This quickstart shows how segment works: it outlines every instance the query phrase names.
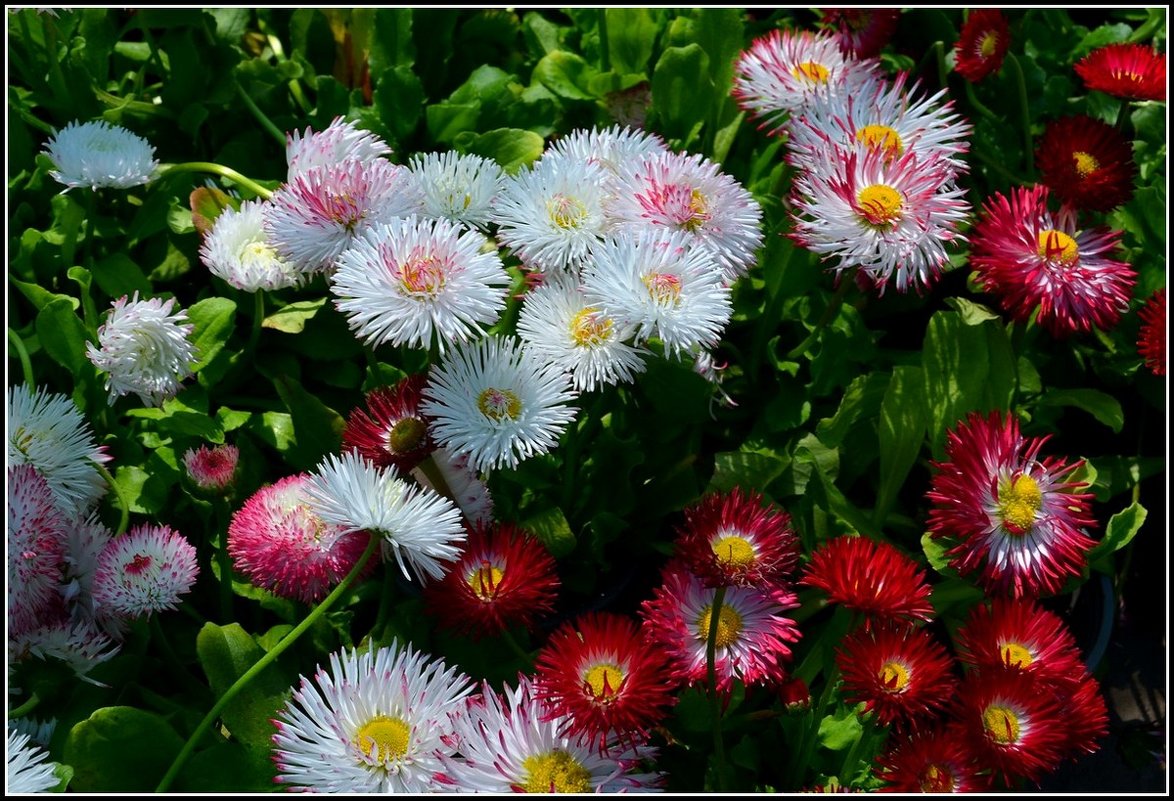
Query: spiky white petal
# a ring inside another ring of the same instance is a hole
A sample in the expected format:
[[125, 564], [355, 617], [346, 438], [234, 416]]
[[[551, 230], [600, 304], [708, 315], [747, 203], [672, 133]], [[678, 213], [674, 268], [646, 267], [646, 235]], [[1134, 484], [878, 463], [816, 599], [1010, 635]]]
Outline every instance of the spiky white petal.
[[345, 121], [341, 116], [335, 118], [326, 129], [314, 133], [308, 126], [302, 134], [296, 130], [286, 135], [287, 180], [291, 180], [313, 168], [337, 164], [351, 159], [366, 163], [391, 155], [392, 149], [376, 134], [358, 128], [354, 122]]
[[298, 286], [305, 277], [295, 266], [279, 256], [264, 230], [266, 202], [250, 200], [244, 202], [238, 211], [229, 206], [217, 217], [212, 229], [201, 244], [200, 251], [201, 258], [210, 271], [234, 287], [249, 292]]
[[[467, 522], [476, 525], [484, 525], [489, 523], [493, 516], [493, 501], [487, 486], [479, 477], [477, 470], [473, 468], [467, 454], [455, 454], [445, 447], [437, 447], [431, 456]], [[432, 489], [436, 489], [426, 474], [417, 467], [411, 471], [412, 476], [421, 484]]]
[[99, 557], [93, 581], [93, 597], [98, 605], [107, 607], [113, 614], [131, 618], [176, 608], [182, 595], [191, 590], [198, 572], [195, 549], [184, 537], [167, 526], [142, 524], [107, 543]]
[[120, 647], [112, 642], [106, 634], [89, 623], [60, 621], [49, 623], [20, 634], [10, 635], [8, 645], [8, 657], [10, 664], [25, 662], [31, 658], [63, 662], [72, 669], [77, 677], [96, 686], [106, 686], [88, 676], [91, 670], [116, 655]]
[[599, 164], [611, 175], [617, 175], [623, 166], [644, 160], [649, 157], [670, 152], [665, 142], [659, 135], [647, 131], [615, 125], [606, 129], [577, 129], [555, 141], [542, 157], [543, 161], [559, 158], [574, 161]]
[[506, 178], [504, 171], [496, 162], [476, 155], [448, 151], [441, 153], [417, 154], [410, 159], [409, 166], [423, 196], [422, 214], [429, 217], [448, 220], [484, 230], [488, 227], [492, 213], [492, 203], [505, 184]]
[[103, 187], [126, 188], [149, 182], [158, 163], [154, 157], [154, 148], [144, 139], [123, 128], [104, 121], [79, 122], [75, 121], [55, 133], [44, 152], [57, 168], [48, 174], [68, 188], [87, 186], [95, 190]]
[[54, 764], [50, 761], [48, 752], [30, 741], [30, 737], [26, 734], [19, 732], [9, 723], [6, 745], [6, 793], [43, 793], [60, 784], [60, 779], [54, 774]]

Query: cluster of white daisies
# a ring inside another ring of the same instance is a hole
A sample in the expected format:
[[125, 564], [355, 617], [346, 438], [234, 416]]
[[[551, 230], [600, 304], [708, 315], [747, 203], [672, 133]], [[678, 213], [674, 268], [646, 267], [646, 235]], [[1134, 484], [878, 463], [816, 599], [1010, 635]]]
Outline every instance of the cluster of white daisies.
[[947, 244], [964, 239], [958, 227], [969, 219], [970, 207], [956, 179], [968, 169], [961, 157], [967, 152], [971, 126], [956, 115], [944, 89], [930, 97], [921, 96], [916, 85], [907, 88], [907, 73], [886, 79], [876, 58], [859, 59], [845, 54], [831, 33], [776, 30], [754, 41], [736, 62], [734, 97], [771, 134], [787, 137], [788, 163], [797, 169], [792, 191], [793, 240], [822, 257], [839, 276], [850, 272], [862, 286], [882, 292], [891, 281], [900, 292], [923, 290], [938, 278], [948, 261]]

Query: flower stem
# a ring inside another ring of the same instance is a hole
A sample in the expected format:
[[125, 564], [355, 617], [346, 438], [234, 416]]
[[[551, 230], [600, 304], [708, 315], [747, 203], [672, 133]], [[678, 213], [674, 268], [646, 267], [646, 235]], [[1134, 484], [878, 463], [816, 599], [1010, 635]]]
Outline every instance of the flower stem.
[[199, 741], [231, 701], [259, 674], [272, 663], [335, 604], [350, 588], [379, 544], [380, 536], [370, 533], [368, 543], [363, 553], [342, 582], [289, 633], [232, 684], [218, 700], [192, 733], [156, 788], [155, 792], [160, 793], [166, 792], [190, 757]]
[[34, 374], [29, 355], [21, 337], [10, 327], [8, 330], [8, 344], [15, 349], [21, 364], [23, 377], [31, 392], [35, 387], [35, 383]]
[[120, 521], [114, 536], [121, 536], [127, 529], [129, 521], [129, 503], [126, 498], [121, 489], [111, 474], [102, 464], [95, 462], [95, 466], [117, 498], [119, 503], [120, 511]]
[[221, 176], [252, 192], [263, 199], [267, 200], [272, 196], [273, 192], [229, 167], [217, 163], [196, 161], [170, 165], [160, 170], [160, 178], [179, 173], [188, 172], [205, 172]]
[[707, 634], [706, 649], [707, 680], [709, 685], [714, 744], [714, 755], [716, 766], [716, 791], [723, 792], [726, 786], [725, 777], [726, 770], [722, 724], [722, 714], [721, 695], [718, 689], [716, 675], [716, 645], [721, 609], [724, 599], [726, 589], [723, 585], [715, 590], [710, 614], [709, 629]]
[[22, 717], [33, 711], [39, 704], [41, 700], [39, 696], [34, 692], [29, 699], [19, 706], [13, 709], [9, 710], [7, 716], [9, 720]]
[[423, 461], [418, 464], [417, 468], [426, 480], [427, 484], [437, 493], [456, 503], [455, 495], [445, 479], [434, 457], [434, 453], [430, 453]]
[[794, 360], [805, 354], [818, 338], [822, 332], [835, 316], [843, 302], [853, 283], [846, 279], [841, 279], [831, 300], [813, 329], [803, 341], [786, 355], [786, 360]]
[[224, 498], [218, 497], [212, 500], [220, 546], [215, 549], [219, 568], [219, 594], [221, 618], [222, 622], [226, 624], [233, 621], [233, 602], [232, 582], [233, 570], [231, 557], [228, 551], [228, 530], [230, 515]]
[[277, 140], [284, 151], [287, 143], [285, 133], [273, 123], [267, 115], [260, 109], [238, 81], [233, 81], [237, 93], [249, 110], [265, 130]]
[[533, 656], [525, 650], [507, 628], [502, 628], [500, 633], [502, 638], [515, 654], [519, 656], [527, 668], [533, 668]]
[[971, 106], [982, 115], [993, 121], [1002, 122], [1001, 118], [996, 115], [992, 110], [979, 100], [975, 92], [973, 84], [969, 80], [965, 80], [963, 83], [967, 99]]
[[254, 292], [254, 315], [249, 339], [246, 348], [246, 359], [255, 359], [255, 355], [265, 315], [265, 307], [264, 290], [259, 289]]
[[1034, 157], [1030, 122], [1031, 118], [1026, 87], [1025, 75], [1019, 62], [1013, 53], [1007, 53], [1006, 60], [1011, 66], [1016, 78], [1022, 120], [1026, 166], [1026, 178], [1029, 182], [1034, 174]]

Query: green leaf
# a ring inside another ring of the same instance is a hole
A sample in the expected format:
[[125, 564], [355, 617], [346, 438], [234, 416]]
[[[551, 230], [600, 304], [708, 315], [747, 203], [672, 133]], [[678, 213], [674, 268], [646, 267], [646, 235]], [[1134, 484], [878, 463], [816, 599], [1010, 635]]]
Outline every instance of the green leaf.
[[878, 525], [882, 524], [918, 455], [925, 437], [925, 416], [924, 377], [922, 368], [909, 366], [896, 366], [881, 405], [878, 429], [879, 445], [879, 482], [875, 511], [873, 519]]
[[269, 328], [292, 334], [301, 333], [304, 329], [307, 321], [314, 317], [318, 312], [328, 301], [328, 297], [324, 297], [311, 300], [293, 302], [264, 318], [262, 328]]
[[69, 734], [64, 747], [64, 761], [73, 767], [75, 774], [70, 788], [78, 793], [109, 792], [128, 793], [153, 791], [183, 746], [183, 740], [163, 718], [155, 714], [128, 706], [112, 706], [98, 709], [87, 719], [74, 726]]
[[410, 69], [415, 57], [415, 48], [412, 37], [413, 31], [413, 10], [409, 8], [383, 8], [375, 11], [374, 16], [369, 59], [371, 72], [379, 73], [388, 68], [402, 67]]
[[[234, 738], [251, 750], [268, 754], [275, 729], [271, 722], [284, 701], [295, 679], [275, 661], [251, 679], [246, 690], [239, 693], [225, 708], [221, 715], [224, 724]], [[204, 625], [197, 636], [196, 649], [198, 658], [215, 696], [219, 698], [247, 671], [266, 654], [249, 634], [237, 623], [220, 626], [210, 622]]]
[[988, 320], [1001, 321], [1001, 315], [984, 305], [976, 303], [961, 297], [951, 297], [945, 299], [945, 303], [959, 312], [962, 322], [970, 326], [979, 325]]
[[471, 102], [460, 102], [445, 101], [427, 106], [425, 110], [426, 126], [431, 137], [441, 144], [451, 144], [458, 134], [464, 131], [475, 130], [481, 109], [480, 101], [475, 100]]
[[922, 549], [931, 567], [937, 572], [944, 575], [953, 575], [954, 572], [950, 566], [950, 560], [947, 554], [950, 544], [942, 538], [934, 538], [927, 532], [922, 535], [921, 540]]
[[221, 297], [211, 297], [194, 303], [188, 310], [188, 318], [194, 327], [190, 339], [194, 343], [198, 361], [193, 369], [197, 372], [208, 365], [224, 346], [233, 330], [236, 305], [234, 301]]
[[268, 753], [253, 749], [249, 749], [235, 742], [220, 742], [193, 755], [176, 779], [171, 791], [179, 793], [215, 793], [233, 795], [265, 793], [273, 792], [276, 773], [276, 767]]
[[530, 165], [542, 155], [544, 147], [544, 139], [532, 131], [513, 128], [500, 128], [481, 134], [472, 134], [467, 132], [458, 136], [455, 142], [456, 147], [463, 152], [470, 153], [494, 160], [508, 173], [514, 173], [522, 167]]
[[860, 720], [853, 708], [842, 708], [821, 720], [818, 732], [819, 742], [822, 747], [832, 751], [843, 751], [859, 740], [863, 730]]
[[316, 397], [307, 391], [297, 382], [281, 374], [272, 380], [278, 394], [289, 410], [296, 438], [297, 446], [286, 455], [292, 466], [299, 469], [309, 469], [317, 465], [325, 455], [338, 452], [341, 446], [341, 439], [345, 424], [344, 418], [335, 411], [326, 406]]
[[1053, 390], [1045, 392], [1038, 400], [1040, 406], [1066, 406], [1075, 407], [1087, 412], [1103, 424], [1112, 429], [1114, 433], [1120, 433], [1124, 424], [1124, 412], [1119, 402], [1112, 396], [1098, 390], [1088, 389], [1071, 389], [1067, 390]]
[[202, 186], [192, 191], [189, 196], [189, 206], [191, 213], [191, 220], [196, 229], [205, 235], [211, 231], [215, 221], [226, 208], [239, 208], [239, 204], [224, 191], [216, 187]]
[[85, 326], [75, 313], [73, 304], [67, 298], [58, 298], [51, 301], [41, 309], [36, 318], [36, 330], [42, 346], [52, 359], [74, 373], [80, 372], [87, 361], [86, 354], [87, 333]]
[[929, 413], [928, 428], [935, 458], [942, 458], [947, 429], [971, 411], [981, 409], [990, 369], [990, 358], [986, 338], [977, 336], [973, 330], [963, 322], [960, 314], [953, 312], [938, 312], [931, 318], [925, 339], [922, 356], [925, 381], [925, 397]]
[[527, 518], [521, 523], [522, 527], [531, 533], [545, 545], [555, 559], [559, 559], [567, 556], [575, 549], [576, 539], [562, 510], [558, 507], [552, 507]]
[[619, 73], [644, 73], [652, 54], [658, 27], [649, 8], [623, 8], [617, 7], [604, 10], [608, 34], [607, 43], [611, 69]]
[[868, 423], [878, 412], [881, 404], [891, 382], [890, 374], [881, 372], [872, 372], [853, 379], [842, 395], [838, 409], [832, 417], [820, 420], [815, 430], [820, 440], [830, 447], [839, 447], [852, 429], [860, 422]]
[[574, 100], [590, 100], [595, 99], [589, 90], [590, 82], [597, 71], [580, 56], [566, 50], [557, 50], [544, 56], [533, 69], [532, 80], [541, 83], [558, 96]]
[[717, 453], [714, 457], [715, 470], [705, 492], [728, 492], [736, 487], [748, 489], [765, 487], [781, 475], [788, 463], [776, 455], [758, 452], [734, 451]]
[[426, 98], [424, 88], [418, 76], [407, 65], [399, 65], [385, 70], [379, 75], [373, 97], [374, 103], [378, 109], [380, 119], [398, 140], [404, 140], [414, 132], [424, 112], [424, 105]]
[[71, 296], [50, 291], [37, 284], [25, 282], [15, 278], [9, 277], [10, 282], [20, 290], [38, 312], [46, 306], [56, 300], [63, 299], [68, 301], [72, 310], [80, 308], [80, 300]]
[[111, 298], [129, 297], [138, 292], [145, 296], [151, 293], [152, 288], [141, 268], [125, 253], [117, 252], [106, 257], [95, 264], [93, 275], [95, 281], [100, 289]]
[[661, 54], [652, 77], [652, 89], [653, 107], [660, 122], [660, 129], [668, 137], [686, 141], [695, 133], [695, 129], [707, 118], [714, 93], [714, 85], [709, 73], [709, 59], [703, 48], [696, 43], [681, 47], [669, 47]]
[[[1112, 516], [1107, 524], [1104, 539], [1088, 552], [1088, 560], [1090, 564], [1097, 562], [1128, 545], [1142, 527], [1148, 515], [1147, 509], [1135, 501], [1128, 507]], [[1104, 572], [1111, 572], [1111, 565], [1101, 565], [1108, 568]]]

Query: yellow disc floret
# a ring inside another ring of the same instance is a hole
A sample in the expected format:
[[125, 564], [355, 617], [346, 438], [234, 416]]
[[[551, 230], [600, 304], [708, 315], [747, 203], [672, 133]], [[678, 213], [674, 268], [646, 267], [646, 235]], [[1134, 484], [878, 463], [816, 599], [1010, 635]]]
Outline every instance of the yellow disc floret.
[[356, 734], [357, 746], [364, 756], [373, 757], [377, 763], [387, 764], [401, 757], [407, 753], [412, 728], [402, 719], [381, 715], [372, 719], [360, 728]]
[[625, 678], [623, 670], [616, 664], [601, 663], [590, 667], [584, 675], [583, 680], [584, 690], [597, 701], [606, 703], [612, 701], [618, 694], [621, 689]]
[[806, 80], [813, 84], [826, 83], [830, 74], [828, 68], [818, 63], [809, 61], [795, 65], [791, 70], [794, 77]]
[[485, 417], [494, 422], [499, 422], [507, 419], [512, 420], [517, 419], [521, 411], [521, 402], [517, 394], [508, 389], [499, 389], [491, 387], [482, 391], [478, 397], [477, 404], [478, 408]]
[[1042, 493], [1036, 481], [1027, 474], [1022, 474], [1011, 480], [1002, 480], [999, 487], [998, 510], [1004, 529], [1010, 533], [1020, 535], [1030, 530], [1034, 524], [1036, 515], [1042, 504]]
[[883, 150], [888, 160], [901, 155], [904, 151], [903, 141], [896, 130], [886, 125], [874, 124], [865, 126], [857, 130], [855, 137], [857, 141], [863, 143], [871, 150]]
[[884, 184], [875, 184], [864, 188], [857, 194], [857, 204], [861, 214], [869, 224], [879, 227], [889, 227], [900, 219], [903, 208], [903, 199], [901, 193], [894, 188]]
[[1019, 742], [1021, 726], [1020, 720], [1014, 711], [1008, 707], [996, 705], [990, 705], [983, 713], [983, 723], [987, 736], [996, 743], [1000, 745], [1010, 745]]
[[579, 761], [565, 751], [556, 750], [549, 753], [527, 757], [522, 764], [527, 776], [525, 783], [522, 787], [526, 793], [585, 793], [591, 790], [590, 773]]
[[[737, 642], [743, 629], [743, 623], [741, 615], [731, 607], [723, 605], [718, 616], [717, 630], [715, 644], [718, 649], [724, 649]], [[712, 604], [703, 609], [696, 622], [696, 633], [699, 640], [707, 641], [712, 621]]]
[[1078, 246], [1075, 240], [1067, 234], [1057, 230], [1049, 229], [1038, 232], [1038, 255], [1042, 258], [1060, 263], [1064, 265], [1069, 265], [1076, 261], [1079, 255]]

